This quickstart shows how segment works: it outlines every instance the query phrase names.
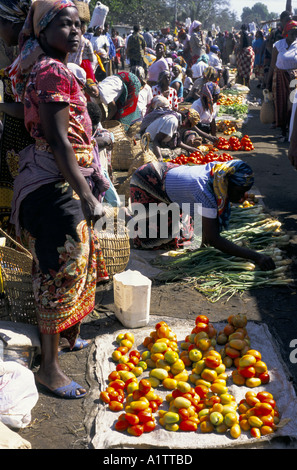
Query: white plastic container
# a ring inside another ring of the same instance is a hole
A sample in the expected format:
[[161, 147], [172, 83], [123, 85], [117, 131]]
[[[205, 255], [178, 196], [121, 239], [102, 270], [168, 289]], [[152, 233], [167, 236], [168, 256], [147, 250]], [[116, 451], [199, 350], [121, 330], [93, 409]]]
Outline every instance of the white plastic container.
[[147, 325], [149, 321], [151, 290], [151, 280], [137, 271], [128, 270], [121, 273], [115, 274], [113, 278], [115, 314], [116, 316], [123, 326], [130, 328], [139, 328]]

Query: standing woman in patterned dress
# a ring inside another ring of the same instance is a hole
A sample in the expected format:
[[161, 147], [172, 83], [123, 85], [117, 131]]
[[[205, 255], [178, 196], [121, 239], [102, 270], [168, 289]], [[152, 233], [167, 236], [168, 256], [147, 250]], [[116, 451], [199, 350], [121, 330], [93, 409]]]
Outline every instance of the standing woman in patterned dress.
[[54, 394], [64, 398], [82, 398], [86, 393], [84, 387], [73, 381], [61, 370], [58, 359], [58, 348], [60, 336], [67, 338], [71, 350], [75, 344], [81, 321], [94, 309], [96, 282], [108, 277], [98, 239], [92, 225], [105, 213], [100, 202], [101, 175], [94, 162], [91, 121], [87, 111], [87, 103], [78, 81], [67, 67], [67, 54], [75, 51], [78, 46], [81, 32], [77, 8], [68, 0], [36, 0], [32, 5], [20, 37], [20, 61], [17, 76], [17, 91], [25, 105], [25, 125], [36, 142], [20, 153], [20, 169], [14, 183], [14, 194], [12, 206], [12, 221], [16, 227], [16, 233], [25, 239], [33, 256], [33, 287], [37, 308], [37, 316], [42, 346], [41, 363], [35, 380]]
[[249, 87], [251, 75], [252, 75], [254, 64], [255, 53], [251, 45], [249, 45], [249, 41], [247, 29], [247, 25], [242, 25], [240, 33], [240, 37], [236, 55], [237, 69], [237, 73], [236, 82], [245, 86]]
[[[0, 144], [0, 227], [6, 231], [11, 231], [9, 224], [13, 191], [13, 182], [18, 170], [18, 152], [34, 141], [27, 131], [24, 125], [24, 109], [23, 105], [20, 101], [15, 89], [15, 75], [19, 58], [17, 56], [12, 63], [4, 69], [0, 70], [0, 78], [3, 84], [3, 101], [0, 105], [0, 113], [3, 113], [3, 132]], [[32, 0], [0, 0], [0, 36], [4, 41], [8, 47], [18, 45], [18, 37], [26, 18]]]

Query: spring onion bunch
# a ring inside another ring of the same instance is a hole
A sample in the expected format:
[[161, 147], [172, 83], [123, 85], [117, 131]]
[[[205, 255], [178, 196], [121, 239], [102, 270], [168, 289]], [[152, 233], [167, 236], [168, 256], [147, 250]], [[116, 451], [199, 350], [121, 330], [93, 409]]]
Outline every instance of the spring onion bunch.
[[236, 293], [242, 293], [249, 289], [267, 286], [286, 285], [291, 285], [294, 281], [288, 277], [287, 273], [291, 260], [285, 258], [282, 248], [289, 243], [290, 237], [283, 230], [279, 221], [265, 214], [262, 206], [257, 205], [244, 208], [239, 206], [233, 207], [230, 222], [230, 228], [222, 233], [227, 239], [239, 245], [245, 246], [272, 257], [277, 268], [272, 271], [262, 271], [252, 262], [233, 256], [225, 254], [212, 247], [202, 247], [192, 251], [186, 250], [179, 252], [169, 252], [167, 256], [160, 256], [153, 262], [163, 271], [158, 275], [159, 280], [167, 282], [183, 281], [194, 285], [196, 289], [204, 294], [207, 298], [213, 302], [217, 301], [226, 296], [229, 298]]

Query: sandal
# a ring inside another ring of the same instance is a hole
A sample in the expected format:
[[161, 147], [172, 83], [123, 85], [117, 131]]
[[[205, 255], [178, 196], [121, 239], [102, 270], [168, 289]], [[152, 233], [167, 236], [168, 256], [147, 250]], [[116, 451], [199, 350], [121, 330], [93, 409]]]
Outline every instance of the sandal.
[[[77, 351], [87, 348], [90, 344], [90, 341], [86, 340], [81, 339], [83, 338], [78, 337], [76, 341], [74, 346], [71, 351]], [[67, 352], [69, 352], [70, 350], [69, 346], [62, 348], [58, 353], [59, 356], [66, 353]]]
[[87, 392], [79, 394], [79, 395], [75, 392], [78, 390], [83, 388], [82, 386], [72, 380], [71, 383], [65, 386], [60, 387], [56, 389], [52, 390], [45, 385], [38, 382], [37, 381], [38, 385], [42, 387], [47, 391], [61, 398], [70, 399], [78, 399], [84, 397], [87, 393]]
[[78, 337], [73, 348], [72, 347], [72, 351], [76, 351], [81, 350], [88, 347], [90, 344], [91, 343], [87, 340], [83, 340], [82, 338]]

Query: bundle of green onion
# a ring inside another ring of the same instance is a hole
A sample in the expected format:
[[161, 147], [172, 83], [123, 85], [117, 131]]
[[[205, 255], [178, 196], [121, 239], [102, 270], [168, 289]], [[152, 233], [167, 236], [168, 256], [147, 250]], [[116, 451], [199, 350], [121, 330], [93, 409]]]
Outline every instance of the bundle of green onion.
[[158, 275], [158, 280], [168, 282], [182, 281], [193, 284], [197, 290], [205, 294], [210, 301], [215, 302], [226, 296], [229, 298], [236, 293], [259, 287], [291, 284], [295, 282], [286, 275], [291, 260], [285, 258], [282, 248], [289, 243], [290, 237], [281, 230], [281, 223], [265, 214], [262, 205], [256, 205], [245, 208], [238, 206], [232, 208], [229, 229], [221, 234], [236, 244], [249, 247], [272, 257], [276, 265], [276, 269], [272, 271], [262, 271], [253, 263], [224, 253], [212, 247], [203, 247], [193, 251], [185, 250], [178, 252], [170, 252], [165, 256], [161, 255], [153, 262], [163, 271]]

